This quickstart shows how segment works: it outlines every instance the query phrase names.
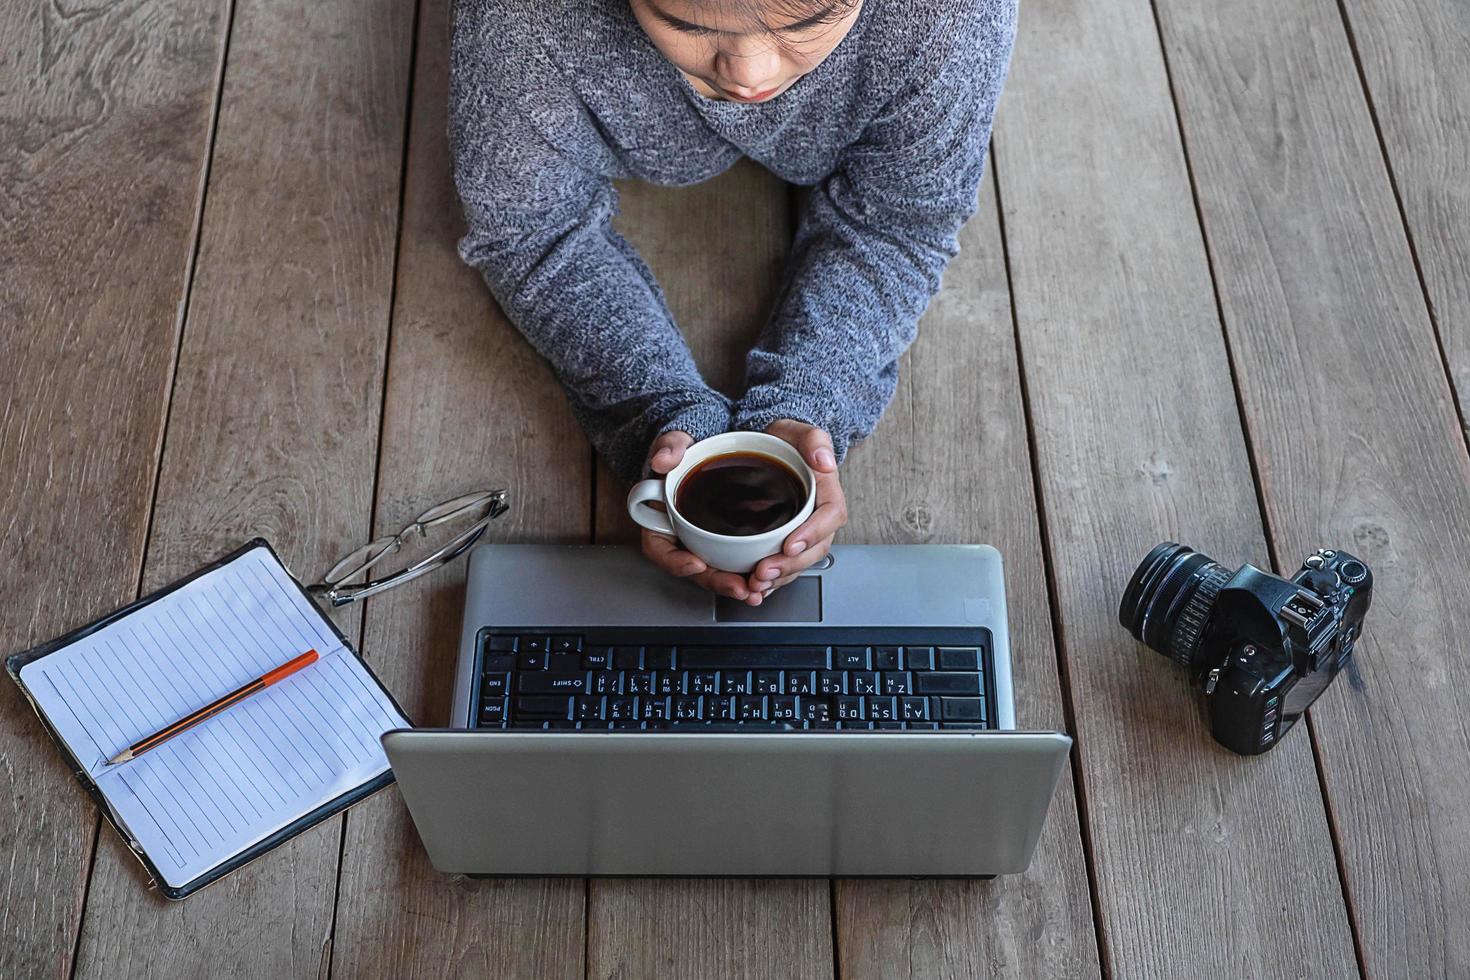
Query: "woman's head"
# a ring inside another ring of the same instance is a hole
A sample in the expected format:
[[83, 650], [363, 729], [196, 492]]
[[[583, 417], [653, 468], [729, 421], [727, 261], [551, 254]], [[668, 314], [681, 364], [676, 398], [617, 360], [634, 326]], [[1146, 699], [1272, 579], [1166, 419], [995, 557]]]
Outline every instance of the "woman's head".
[[706, 96], [754, 102], [774, 98], [825, 59], [847, 34], [856, 19], [862, 0], [629, 0], [634, 15], [657, 48]]

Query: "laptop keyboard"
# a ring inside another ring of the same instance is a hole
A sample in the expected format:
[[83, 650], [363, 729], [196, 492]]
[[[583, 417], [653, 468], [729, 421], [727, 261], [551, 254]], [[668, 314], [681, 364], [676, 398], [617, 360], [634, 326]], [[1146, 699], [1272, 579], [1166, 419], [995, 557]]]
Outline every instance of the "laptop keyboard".
[[471, 726], [486, 729], [698, 731], [899, 730], [987, 729], [995, 727], [990, 633], [982, 628], [936, 628], [932, 629], [751, 627], [735, 629], [531, 628], [485, 630], [480, 633]]

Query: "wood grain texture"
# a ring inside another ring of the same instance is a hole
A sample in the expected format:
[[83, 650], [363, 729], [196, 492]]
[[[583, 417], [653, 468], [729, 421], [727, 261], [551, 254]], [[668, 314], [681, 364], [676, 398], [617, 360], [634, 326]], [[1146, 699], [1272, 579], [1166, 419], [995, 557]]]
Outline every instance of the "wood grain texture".
[[1227, 7], [1195, 0], [1159, 0], [1158, 4], [1225, 318], [1278, 558], [1288, 575], [1313, 547], [1345, 547], [1375, 569], [1375, 597], [1354, 676], [1333, 685], [1311, 714], [1367, 970], [1371, 976], [1461, 976], [1470, 974], [1470, 938], [1460, 911], [1470, 904], [1470, 766], [1448, 761], [1470, 758], [1470, 697], [1454, 679], [1470, 669], [1470, 586], [1462, 570], [1470, 547], [1470, 465], [1429, 319], [1337, 7], [1329, 0], [1280, 5], [1264, 0], [1243, 0]]
[[[298, 3], [245, 1], [236, 6], [196, 272], [170, 413], [144, 584], [155, 589], [256, 533], [271, 538], [292, 570], [308, 577], [368, 535], [370, 520], [399, 193], [411, 10], [391, 1]], [[171, 905], [145, 889], [140, 867], [110, 835], [100, 847], [82, 926], [77, 976], [317, 976], [334, 906], [341, 818], [317, 826], [184, 902]]]
[[[993, 187], [987, 177], [978, 212], [961, 233], [961, 252], [945, 272], [943, 289], [930, 306], [901, 371], [898, 391], [876, 432], [849, 455], [842, 474], [852, 517], [842, 541], [890, 544], [991, 543], [1004, 555], [1018, 729], [1066, 729], [1050, 616], [1009, 297]], [[987, 881], [841, 881], [836, 883], [838, 973], [844, 980], [933, 977], [1081, 977], [1098, 975], [1099, 961], [1075, 796], [1069, 771], [1058, 788], [1037, 853], [1027, 873]]]
[[[1470, 56], [1470, 4], [1438, 0], [1343, 0], [1387, 154], [1463, 414], [1470, 400]], [[1335, 36], [1329, 25], [1321, 25], [1328, 36]]]
[[[681, 880], [594, 880], [589, 883], [587, 976], [598, 980], [628, 977], [691, 978], [831, 977], [833, 968], [829, 892], [827, 881], [685, 879]], [[706, 379], [730, 393], [741, 389], [743, 359], [765, 320], [790, 238], [786, 190], [780, 182], [754, 164], [742, 163], [717, 179], [692, 188], [672, 189], [625, 183], [619, 229], [637, 247], [666, 291], [671, 309]], [[637, 540], [623, 503], [627, 489], [603, 467], [597, 482], [597, 540], [606, 543]]]
[[1149, 547], [1166, 538], [1187, 542], [1230, 566], [1266, 555], [1239, 415], [1152, 13], [1146, 0], [1104, 5], [1038, 0], [1026, 6], [996, 143], [996, 162], [1047, 538], [1096, 884], [1106, 969], [1113, 976], [1349, 976], [1356, 971], [1354, 951], [1309, 740], [1295, 736], [1264, 757], [1238, 758], [1212, 742], [1195, 692], [1172, 663], [1135, 643], [1117, 623], [1117, 602], [1127, 578]]
[[[448, 0], [426, 0], [421, 7], [403, 216], [386, 395], [375, 534], [392, 534], [431, 504], [476, 488], [509, 487], [511, 510], [494, 524], [487, 540], [586, 542], [589, 535], [590, 454], [551, 372], [496, 307], [484, 283], [455, 253], [461, 226], [446, 139]], [[578, 880], [473, 880], [445, 875], [433, 869], [395, 786], [348, 813], [331, 962], [331, 975], [344, 978], [474, 977], [583, 978], [585, 884]], [[416, 724], [438, 726], [448, 722], [464, 594], [464, 561], [367, 602], [364, 654]]]
[[[26, 649], [128, 602], [136, 595], [182, 301], [185, 295], [223, 41], [225, 5], [211, 0], [113, 5], [73, 17], [52, 4], [0, 5], [0, 288], [0, 568], [0, 656]], [[68, 977], [97, 827], [96, 813], [18, 690], [6, 681], [0, 689], [0, 977]]]

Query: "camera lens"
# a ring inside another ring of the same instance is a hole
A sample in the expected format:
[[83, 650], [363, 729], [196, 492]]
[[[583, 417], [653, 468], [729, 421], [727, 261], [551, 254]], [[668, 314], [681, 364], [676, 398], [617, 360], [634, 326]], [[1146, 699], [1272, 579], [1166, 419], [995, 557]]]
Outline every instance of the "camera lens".
[[1119, 621], [1137, 640], [1193, 672], [1207, 666], [1195, 662], [1203, 632], [1220, 589], [1232, 573], [1208, 557], [1175, 542], [1165, 542], [1152, 549], [1140, 564], [1130, 580], [1120, 603]]

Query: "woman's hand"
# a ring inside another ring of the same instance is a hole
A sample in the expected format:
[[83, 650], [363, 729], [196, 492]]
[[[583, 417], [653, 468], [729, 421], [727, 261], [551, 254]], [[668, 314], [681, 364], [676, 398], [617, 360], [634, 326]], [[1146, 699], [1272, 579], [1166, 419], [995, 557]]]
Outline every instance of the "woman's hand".
[[[645, 557], [672, 575], [685, 577], [711, 591], [757, 606], [775, 589], [787, 583], [828, 553], [836, 531], [847, 522], [845, 499], [837, 475], [837, 465], [829, 435], [818, 427], [792, 420], [779, 420], [765, 430], [794, 445], [816, 474], [816, 506], [809, 518], [783, 541], [781, 553], [763, 559], [748, 577], [711, 568], [700, 558], [679, 546], [675, 539], [643, 529], [642, 550]], [[673, 431], [658, 437], [651, 448], [650, 467], [655, 474], [666, 474], [679, 464], [686, 449], [695, 442], [687, 432]]]
[[847, 521], [848, 513], [837, 471], [837, 463], [829, 434], [821, 428], [802, 422], [787, 419], [774, 422], [765, 430], [795, 446], [816, 476], [816, 506], [809, 518], [786, 538], [781, 553], [762, 559], [744, 583], [753, 596], [761, 597], [786, 584], [829, 553], [835, 534]]

